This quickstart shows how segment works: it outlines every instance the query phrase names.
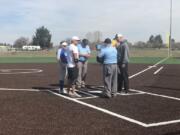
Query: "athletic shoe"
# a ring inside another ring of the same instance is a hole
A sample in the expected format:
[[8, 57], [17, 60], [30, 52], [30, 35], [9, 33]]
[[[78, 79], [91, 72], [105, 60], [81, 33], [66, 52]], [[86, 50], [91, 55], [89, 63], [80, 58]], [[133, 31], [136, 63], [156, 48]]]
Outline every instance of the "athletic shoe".
[[85, 88], [85, 85], [84, 84], [80, 87]]
[[70, 92], [69, 95], [71, 98], [80, 98], [81, 96], [75, 92]]
[[77, 89], [81, 89], [81, 86], [79, 85], [76, 86]]
[[129, 93], [126, 91], [121, 91], [120, 94], [123, 95], [127, 95]]

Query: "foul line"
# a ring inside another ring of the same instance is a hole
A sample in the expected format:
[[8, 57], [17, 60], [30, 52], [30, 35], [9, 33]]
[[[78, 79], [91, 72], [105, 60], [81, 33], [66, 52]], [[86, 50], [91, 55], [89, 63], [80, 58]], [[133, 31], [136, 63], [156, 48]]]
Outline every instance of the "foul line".
[[152, 66], [150, 66], [147, 68], [129, 77], [129, 79], [131, 79], [149, 70], [153, 68], [154, 68], [168, 59], [170, 58], [168, 57], [158, 62]]
[[98, 107], [97, 106], [86, 103], [79, 100], [64, 96], [57, 93], [55, 93], [49, 90], [49, 92], [53, 94], [54, 95], [61, 97], [70, 101], [72, 101], [76, 103], [80, 104], [93, 109], [97, 110], [109, 115], [122, 119], [130, 122], [133, 123], [137, 124], [144, 127], [148, 127], [148, 125], [144, 123], [133, 119], [122, 115], [120, 115], [116, 113], [109, 111], [109, 110]]
[[[71, 98], [57, 93], [51, 92], [53, 91], [48, 90], [48, 92], [52, 93], [52, 94], [74, 102], [85, 106], [96, 110], [99, 111], [100, 111], [111, 116], [113, 116], [124, 120], [130, 122], [147, 128], [151, 127], [155, 127], [160, 126], [173, 124], [178, 123], [180, 123], [180, 119], [176, 120], [167, 121], [163, 122], [151, 123], [147, 124], [137, 120], [121, 115], [117, 113], [115, 113], [106, 109], [104, 109], [100, 107], [98, 107], [94, 105], [86, 103], [77, 99]], [[155, 96], [166, 98], [174, 100], [180, 101], [180, 98], [176, 98], [174, 97], [168, 96], [157, 94], [141, 91], [139, 90], [131, 89], [131, 91], [138, 92], [140, 93], [138, 94], [145, 94]]]

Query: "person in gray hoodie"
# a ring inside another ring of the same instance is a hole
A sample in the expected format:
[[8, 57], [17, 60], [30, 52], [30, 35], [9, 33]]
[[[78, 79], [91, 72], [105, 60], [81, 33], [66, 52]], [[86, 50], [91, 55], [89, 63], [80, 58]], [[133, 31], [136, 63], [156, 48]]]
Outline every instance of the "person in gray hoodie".
[[117, 47], [118, 55], [118, 66], [119, 70], [118, 77], [118, 90], [119, 92], [123, 92], [123, 85], [124, 87], [124, 92], [127, 93], [128, 93], [129, 89], [129, 76], [128, 71], [129, 55], [129, 49], [127, 40], [124, 39], [123, 35], [119, 34], [117, 34], [116, 37], [115, 37], [118, 43]]

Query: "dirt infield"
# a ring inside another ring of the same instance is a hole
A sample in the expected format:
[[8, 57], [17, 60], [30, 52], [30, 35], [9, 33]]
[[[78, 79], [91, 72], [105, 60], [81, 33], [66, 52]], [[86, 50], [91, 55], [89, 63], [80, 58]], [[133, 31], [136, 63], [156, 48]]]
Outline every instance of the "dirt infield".
[[[109, 100], [97, 97], [90, 99], [67, 100], [60, 95], [58, 96], [51, 94], [48, 90], [54, 91], [58, 85], [58, 66], [55, 64], [1, 64], [0, 69], [3, 69], [2, 72], [10, 72], [4, 69], [22, 69], [18, 72], [24, 72], [24, 70], [37, 69], [42, 70], [42, 72], [36, 73], [32, 73], [0, 74], [0, 107], [1, 105], [0, 113], [0, 134], [5, 135], [24, 135], [22, 134], [31, 135], [55, 135], [59, 134], [86, 135], [84, 134], [92, 135], [96, 134], [101, 135], [176, 135], [180, 134], [180, 73], [180, 65], [159, 65], [140, 74], [129, 80], [130, 81], [132, 92], [131, 94], [126, 96], [122, 95], [119, 95], [115, 98]], [[102, 86], [102, 67], [97, 64], [89, 64], [87, 83], [89, 86]], [[153, 65], [131, 64], [129, 68], [130, 76], [131, 76]], [[153, 74], [162, 67], [164, 67], [157, 74]], [[95, 87], [94, 90], [102, 90], [102, 88], [97, 88]], [[92, 107], [88, 107], [87, 105], [92, 105]], [[103, 109], [101, 111], [97, 109]]]

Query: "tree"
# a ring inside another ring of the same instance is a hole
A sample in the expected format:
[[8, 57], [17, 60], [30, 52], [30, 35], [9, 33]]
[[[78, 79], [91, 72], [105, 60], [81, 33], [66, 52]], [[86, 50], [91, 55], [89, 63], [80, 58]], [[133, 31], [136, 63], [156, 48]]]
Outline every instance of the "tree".
[[156, 48], [160, 48], [159, 49], [163, 47], [163, 41], [161, 35], [157, 35], [154, 40], [154, 45], [156, 45], [155, 49]]
[[51, 39], [52, 35], [51, 35], [49, 30], [43, 26], [39, 28], [36, 30], [35, 36], [33, 36], [33, 45], [41, 45], [39, 46], [43, 49], [51, 48], [52, 46]]
[[147, 46], [150, 47], [155, 48], [159, 48], [159, 49], [163, 47], [163, 43], [162, 36], [160, 35], [155, 35], [157, 36], [151, 35], [147, 43]]
[[139, 41], [135, 43], [134, 46], [136, 48], [146, 48], [146, 43], [142, 41]]
[[25, 37], [21, 37], [19, 38], [15, 41], [13, 46], [16, 48], [22, 48], [22, 46], [30, 44], [29, 43], [29, 39]]
[[155, 40], [153, 35], [151, 35], [147, 43], [147, 46], [151, 48], [152, 47], [154, 46], [154, 40]]

